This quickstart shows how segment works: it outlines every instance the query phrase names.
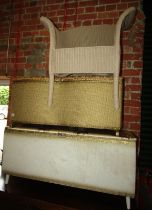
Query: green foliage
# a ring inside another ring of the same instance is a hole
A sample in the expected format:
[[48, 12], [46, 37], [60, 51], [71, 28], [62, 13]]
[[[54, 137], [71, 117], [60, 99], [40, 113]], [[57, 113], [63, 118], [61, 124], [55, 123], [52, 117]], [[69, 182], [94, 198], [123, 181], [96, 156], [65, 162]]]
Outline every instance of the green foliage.
[[9, 87], [7, 86], [0, 86], [0, 105], [7, 105], [8, 104], [9, 96]]

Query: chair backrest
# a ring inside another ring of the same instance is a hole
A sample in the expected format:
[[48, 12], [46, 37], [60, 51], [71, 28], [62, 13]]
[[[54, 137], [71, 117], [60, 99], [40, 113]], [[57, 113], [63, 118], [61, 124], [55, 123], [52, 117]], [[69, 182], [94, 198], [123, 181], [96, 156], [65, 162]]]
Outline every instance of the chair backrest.
[[110, 46], [114, 45], [114, 39], [115, 29], [115, 25], [99, 25], [95, 26], [85, 26], [73, 28], [65, 31], [60, 31], [57, 29], [55, 29], [56, 37], [56, 44], [55, 48], [67, 48], [82, 47], [101, 46]]

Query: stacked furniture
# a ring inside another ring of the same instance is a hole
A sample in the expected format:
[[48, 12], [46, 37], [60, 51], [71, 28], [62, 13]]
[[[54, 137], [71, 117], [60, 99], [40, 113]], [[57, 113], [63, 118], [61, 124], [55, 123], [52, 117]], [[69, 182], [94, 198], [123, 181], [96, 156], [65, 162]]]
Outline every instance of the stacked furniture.
[[13, 82], [11, 93], [11, 113], [12, 127], [6, 127], [4, 138], [3, 170], [6, 174], [6, 184], [10, 175], [18, 176], [87, 189], [119, 195], [125, 196], [127, 203], [127, 209], [130, 209], [130, 198], [135, 196], [136, 166], [136, 138], [129, 132], [124, 133], [120, 131], [121, 127], [123, 92], [123, 79], [119, 76], [120, 66], [120, 39], [121, 29], [127, 29], [132, 23], [135, 13], [135, 8], [130, 8], [123, 12], [116, 24], [111, 26], [107, 25], [90, 27], [82, 27], [62, 32], [57, 30], [51, 21], [47, 18], [41, 16], [41, 21], [50, 30], [49, 78], [16, 78]]

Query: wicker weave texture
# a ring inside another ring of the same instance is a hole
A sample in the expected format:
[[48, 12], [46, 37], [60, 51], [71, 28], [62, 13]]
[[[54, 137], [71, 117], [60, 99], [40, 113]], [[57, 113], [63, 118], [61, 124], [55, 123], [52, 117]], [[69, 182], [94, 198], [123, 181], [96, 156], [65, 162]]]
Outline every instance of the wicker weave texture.
[[40, 20], [45, 27], [49, 30], [50, 36], [49, 64], [49, 75], [50, 79], [49, 98], [49, 103], [52, 104], [53, 90], [54, 74], [66, 73], [70, 74], [77, 73], [106, 73], [113, 74], [115, 79], [114, 82], [114, 106], [117, 111], [119, 107], [118, 88], [118, 78], [120, 74], [121, 50], [120, 42], [121, 33], [122, 29], [126, 30], [130, 26], [133, 24], [136, 9], [134, 7], [130, 7], [125, 10], [120, 16], [118, 20], [115, 25], [109, 25], [89, 26], [77, 27], [73, 29], [70, 29], [65, 32], [61, 32], [56, 28], [51, 20], [46, 17], [41, 16]]
[[119, 98], [120, 107], [118, 111], [116, 111], [113, 105], [113, 79], [109, 78], [109, 79], [100, 76], [100, 80], [90, 80], [82, 81], [84, 80], [66, 81], [56, 81], [54, 86], [53, 103], [51, 107], [48, 106], [48, 81], [41, 79], [36, 80], [31, 79], [27, 80], [15, 81], [12, 88], [12, 110], [13, 122], [29, 123], [36, 124], [54, 125], [67, 126], [78, 127], [95, 128], [120, 129], [121, 125], [122, 99], [122, 81], [120, 78], [119, 85]]

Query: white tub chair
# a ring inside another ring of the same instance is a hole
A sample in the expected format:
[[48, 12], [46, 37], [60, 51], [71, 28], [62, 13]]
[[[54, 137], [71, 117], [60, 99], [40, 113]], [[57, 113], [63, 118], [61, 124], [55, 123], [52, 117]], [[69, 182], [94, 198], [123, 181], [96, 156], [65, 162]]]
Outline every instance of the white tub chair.
[[123, 12], [120, 16], [116, 24], [117, 25], [109, 25], [87, 26], [78, 27], [64, 31], [59, 31], [50, 20], [46, 17], [41, 16], [40, 20], [45, 27], [49, 30], [50, 36], [49, 66], [49, 76], [50, 80], [49, 85], [49, 103], [52, 103], [53, 84], [54, 78], [54, 74], [63, 74], [86, 73], [101, 74], [101, 73], [114, 75], [114, 101], [115, 109], [117, 110], [119, 106], [118, 99], [118, 80], [120, 68], [120, 39], [121, 29], [126, 30], [132, 25], [134, 19], [135, 13], [135, 7], [130, 7]]

